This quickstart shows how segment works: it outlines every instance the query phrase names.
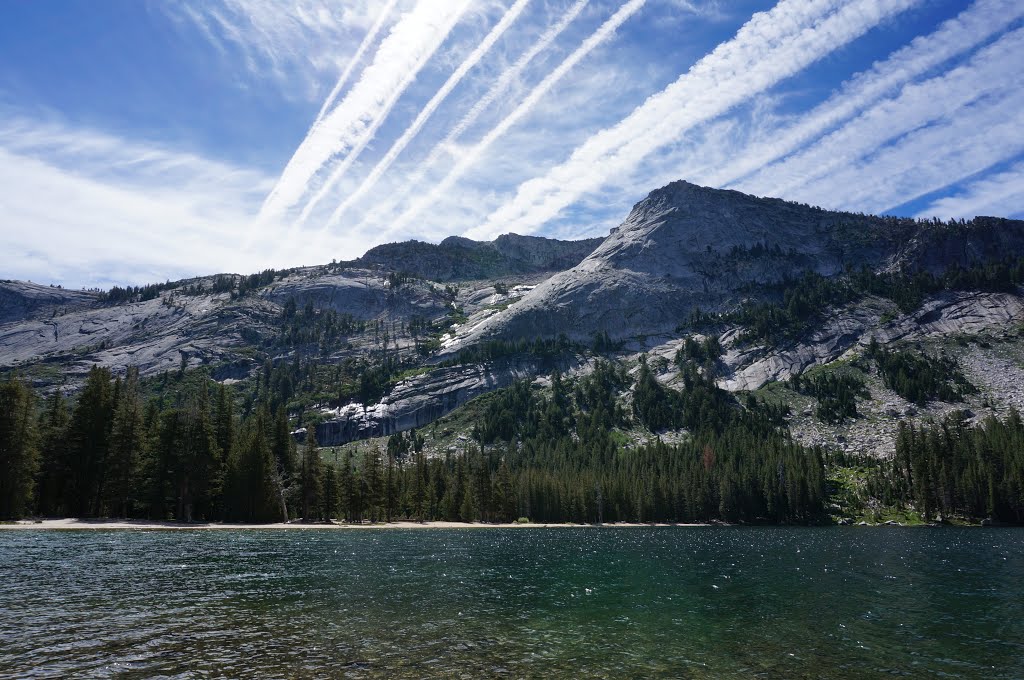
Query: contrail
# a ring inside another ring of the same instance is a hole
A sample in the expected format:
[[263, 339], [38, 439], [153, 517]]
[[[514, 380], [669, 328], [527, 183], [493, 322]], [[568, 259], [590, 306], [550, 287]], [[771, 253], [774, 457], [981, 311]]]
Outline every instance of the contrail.
[[[343, 213], [356, 201], [369, 191], [409, 143], [419, 132], [430, 117], [465, 76], [493, 46], [520, 15], [531, 0], [517, 0], [485, 38], [462, 63], [424, 107], [410, 126], [392, 146], [387, 153], [376, 165], [356, 190], [349, 194], [335, 210], [325, 225], [325, 229], [338, 222]], [[321, 189], [322, 193], [330, 189], [335, 182], [330, 182]]]
[[261, 222], [282, 216], [288, 209], [297, 204], [311, 188], [315, 177], [334, 156], [348, 154], [342, 164], [349, 164], [368, 142], [387, 116], [394, 104], [445, 39], [471, 0], [419, 0], [415, 7], [401, 17], [378, 47], [371, 64], [364, 68], [359, 79], [336, 107], [324, 116], [298, 148], [261, 208], [259, 218]]
[[1005, 215], [1012, 216], [1020, 213], [1024, 206], [1024, 163], [1017, 163], [1006, 170], [973, 183], [957, 194], [939, 199], [917, 214], [919, 218], [929, 218], [935, 215], [944, 218], [969, 218], [979, 215]]
[[603, 24], [568, 57], [536, 86], [518, 106], [464, 155], [440, 182], [429, 193], [414, 204], [395, 220], [388, 232], [397, 231], [406, 225], [451, 188], [454, 183], [473, 165], [477, 162], [493, 142], [533, 109], [546, 93], [581, 60], [613, 34], [623, 23], [644, 6], [646, 0], [631, 0], [620, 7], [618, 11]]
[[[295, 224], [297, 226], [304, 223], [318, 203], [326, 196], [329, 191], [351, 166], [366, 146], [373, 138], [377, 130], [384, 121], [400, 95], [415, 78], [418, 72], [432, 55], [433, 49], [429, 53], [425, 53], [414, 69], [410, 71], [403, 81], [401, 89], [397, 91], [386, 101], [382, 115], [378, 116], [364, 132], [355, 145], [351, 147], [346, 156], [340, 163], [336, 165], [327, 179], [315, 193], [302, 210]], [[434, 49], [438, 47], [454, 26], [471, 0], [463, 0], [455, 5], [458, 9], [449, 15]]]
[[351, 59], [332, 90], [327, 97], [311, 127], [315, 127], [322, 120], [328, 109], [337, 97], [340, 91], [350, 76], [355, 67], [360, 63], [365, 53], [373, 43], [384, 24], [391, 14], [398, 0], [389, 0], [381, 11], [376, 21], [359, 46], [355, 54]]
[[[451, 146], [453, 142], [465, 132], [493, 102], [515, 82], [533, 59], [540, 53], [548, 48], [557, 38], [578, 16], [590, 0], [579, 0], [566, 11], [557, 23], [549, 27], [531, 47], [519, 57], [513, 65], [503, 72], [491, 87], [449, 132], [444, 140], [434, 145], [427, 157], [403, 183], [407, 187], [391, 200], [391, 206], [399, 206], [413, 188], [419, 185], [429, 170]], [[379, 220], [383, 213], [383, 208], [377, 208], [363, 217], [356, 229], [361, 230], [367, 223]]]
[[927, 36], [919, 36], [909, 44], [854, 78], [837, 93], [814, 109], [789, 128], [772, 130], [764, 139], [748, 146], [736, 159], [701, 179], [703, 183], [713, 186], [725, 186], [749, 175], [797, 149], [833, 126], [867, 107], [891, 90], [987, 40], [1024, 15], [1024, 4], [1017, 0], [979, 0], [956, 17], [943, 22], [936, 31]]
[[[807, 195], [808, 186], [824, 187], [825, 192], [815, 191], [809, 195], [835, 196], [853, 193], [855, 189], [836, 180], [846, 175], [852, 161], [876, 154], [887, 144], [926, 126], [935, 126], [936, 121], [962, 117], [971, 105], [982, 100], [997, 98], [1008, 90], [1024, 86], [1024, 76], [1014, 59], [1024, 52], [1024, 28], [1019, 28], [1003, 35], [971, 56], [965, 63], [927, 80], [908, 84], [895, 95], [879, 102], [811, 146], [774, 164], [762, 168], [742, 182], [745, 191], [760, 195], [789, 196], [795, 194]], [[856, 186], [861, 187], [871, 185], [871, 178], [865, 177]], [[921, 163], [921, 157], [913, 157], [910, 163]]]
[[601, 187], [609, 177], [622, 175], [635, 169], [650, 153], [678, 140], [694, 126], [715, 118], [867, 32], [884, 19], [912, 6], [921, 0], [783, 0], [771, 10], [754, 15], [733, 38], [717, 47], [667, 88], [649, 98], [621, 122], [590, 137], [572, 153], [569, 159], [539, 177], [520, 184], [514, 197], [489, 215], [485, 222], [465, 235], [484, 239], [501, 231], [531, 232], [582, 196]]

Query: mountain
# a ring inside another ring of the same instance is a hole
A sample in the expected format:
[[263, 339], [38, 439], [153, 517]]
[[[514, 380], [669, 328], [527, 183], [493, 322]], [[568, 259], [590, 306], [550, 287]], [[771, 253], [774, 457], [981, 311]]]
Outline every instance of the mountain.
[[[1024, 407], [1018, 333], [1023, 318], [1024, 222], [990, 217], [950, 222], [836, 212], [776, 199], [700, 187], [680, 180], [649, 193], [606, 238], [568, 241], [508, 234], [486, 243], [453, 236], [436, 245], [414, 241], [377, 246], [356, 260], [245, 276], [225, 274], [104, 293], [71, 291], [24, 282], [0, 281], [0, 368], [18, 370], [42, 390], [76, 391], [96, 364], [121, 372], [134, 365], [149, 379], [201, 368], [258, 398], [274, 384], [296, 425], [313, 420], [321, 444], [334, 445], [429, 426], [479, 396], [556, 370], [571, 376], [586, 375], [600, 356], [635, 369], [642, 354], [651, 357], [658, 380], [671, 388], [682, 385], [685, 361], [676, 360], [687, 346], [712, 339], [722, 349], [700, 370], [730, 392], [761, 392], [810, 371], [840, 367], [864, 354], [872, 339], [892, 349], [912, 346], [926, 354], [956, 354], [983, 390], [987, 412], [1003, 413], [1012, 405]], [[841, 426], [861, 432], [848, 435], [873, 450], [891, 450], [896, 422], [913, 404], [885, 385], [877, 369], [856, 368], [875, 387], [869, 402], [883, 425], [870, 429], [863, 418]], [[806, 396], [783, 390], [783, 400], [800, 409], [794, 431], [812, 442], [836, 442], [841, 428], [815, 425], [804, 416]], [[998, 338], [1001, 354], [983, 346]], [[933, 406], [944, 414], [959, 403]]]
[[574, 339], [586, 341], [602, 331], [619, 340], [640, 335], [670, 334], [697, 309], [719, 312], [770, 287], [810, 271], [830, 277], [848, 270], [927, 272], [938, 274], [954, 267], [996, 261], [1011, 253], [1024, 253], [1024, 221], [987, 218], [947, 225], [904, 218], [880, 217], [830, 211], [777, 199], [752, 197], [735, 191], [715, 190], [677, 181], [653, 192], [633, 208], [626, 220], [580, 263], [546, 280], [508, 310], [464, 331], [452, 351], [488, 338], [512, 338], [532, 334], [555, 336], [564, 332]]
[[480, 242], [461, 237], [451, 236], [436, 245], [417, 241], [385, 244], [373, 248], [352, 263], [355, 267], [370, 268], [383, 268], [434, 281], [452, 281], [490, 279], [546, 271], [559, 271], [572, 267], [585, 257], [603, 241], [599, 238], [574, 241], [562, 241], [540, 237], [505, 234], [490, 242]]

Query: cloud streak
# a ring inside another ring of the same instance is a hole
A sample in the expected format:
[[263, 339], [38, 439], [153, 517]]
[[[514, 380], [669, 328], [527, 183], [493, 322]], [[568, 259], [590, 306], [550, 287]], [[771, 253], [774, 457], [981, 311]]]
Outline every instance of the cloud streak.
[[[420, 0], [415, 7], [401, 18], [378, 48], [372, 62], [363, 71], [359, 79], [336, 107], [323, 118], [294, 153], [274, 188], [266, 198], [260, 212], [260, 222], [284, 218], [288, 210], [300, 202], [313, 188], [314, 179], [336, 155], [345, 157], [334, 165], [331, 177], [340, 176], [369, 142], [388, 115], [398, 99], [448, 35], [468, 5], [470, 0]], [[315, 193], [310, 203], [314, 203], [319, 198]], [[312, 207], [308, 202], [305, 213]]]
[[[490, 50], [512, 24], [517, 20], [531, 0], [517, 0], [476, 48], [472, 51], [422, 109], [413, 122], [394, 143], [385, 155], [373, 168], [357, 189], [348, 195], [335, 209], [325, 225], [325, 229], [335, 225], [347, 209], [370, 190], [414, 137], [418, 134], [427, 121], [453, 90]], [[334, 182], [329, 182], [321, 189], [321, 193], [325, 193], [334, 186]]]
[[937, 77], [904, 86], [896, 96], [881, 101], [807, 149], [778, 163], [763, 167], [741, 186], [753, 192], [786, 195], [818, 178], [826, 176], [847, 163], [877, 149], [886, 142], [935, 120], [953, 115], [968, 103], [1006, 89], [1008, 77], [1011, 85], [1019, 81], [1018, 70], [1012, 66], [1016, 57], [1024, 52], [1024, 28], [1002, 36], [997, 42], [974, 54], [968, 62]]
[[[931, 139], [933, 144], [958, 145], [965, 137], [978, 138], [975, 126], [983, 125], [980, 144], [997, 152], [1000, 145], [1014, 146], [1015, 140], [997, 136], [988, 126], [1001, 122], [990, 113], [999, 109], [1012, 116], [1012, 105], [1006, 104], [1024, 84], [1024, 76], [1016, 66], [1016, 60], [1024, 51], [1024, 32], [1024, 27], [1003, 35], [997, 41], [975, 53], [967, 62], [941, 75], [921, 82], [908, 84], [895, 96], [881, 101], [807, 149], [775, 164], [764, 167], [740, 185], [745, 191], [781, 196], [829, 196], [846, 208], [862, 199], [877, 208], [893, 207], [885, 201], [878, 202], [875, 189], [891, 196], [891, 184], [881, 186], [873, 172], [855, 180], [856, 171], [865, 172], [864, 163], [890, 165], [903, 155], [903, 166], [920, 164], [919, 176], [927, 175], [926, 160], [935, 156], [935, 152], [925, 146], [914, 151], [909, 148], [917, 139]], [[949, 177], [958, 170], [947, 167], [941, 170]], [[909, 200], [919, 193], [909, 193], [900, 203]], [[910, 192], [910, 184], [901, 181], [899, 185]], [[971, 122], [976, 117], [987, 122]]]
[[[352, 35], [364, 32], [371, 24], [381, 0], [348, 0], [343, 5], [327, 0], [296, 0], [286, 3], [275, 0], [186, 0], [176, 3], [155, 2], [151, 4], [180, 24], [195, 26], [237, 73], [237, 62], [244, 64], [244, 73], [264, 85], [270, 80], [281, 85], [281, 93], [290, 98], [297, 94], [313, 100], [321, 95], [324, 77], [336, 72], [347, 56], [346, 49], [352, 42]], [[309, 50], [308, 45], [317, 45], [319, 49]]]
[[374, 24], [367, 33], [329, 94], [324, 101], [312, 127], [317, 126], [323, 118], [328, 110], [334, 103], [341, 90], [347, 82], [356, 66], [361, 62], [367, 50], [372, 46], [384, 24], [389, 18], [399, 0], [388, 0]]
[[[517, 81], [536, 56], [549, 48], [563, 31], [574, 21], [590, 0], [577, 0], [559, 19], [556, 23], [552, 25], [496, 79], [488, 90], [470, 109], [447, 134], [443, 140], [435, 144], [425, 160], [421, 161], [408, 177], [403, 181], [403, 188], [389, 201], [392, 207], [400, 205], [414, 188], [419, 187], [427, 173], [453, 146], [465, 131], [504, 93]], [[386, 206], [379, 206], [370, 210], [362, 219], [356, 229], [358, 231], [366, 228], [367, 224], [377, 224], [382, 220], [386, 210]]]
[[946, 219], [953, 218], [969, 218], [981, 215], [1012, 216], [1024, 214], [1024, 162], [1019, 162], [1006, 170], [972, 183], [962, 191], [954, 195], [941, 198], [933, 202], [926, 208], [920, 211], [917, 216], [923, 218], [938, 217]]
[[392, 225], [389, 233], [402, 229], [449, 190], [468, 169], [477, 163], [491, 145], [532, 110], [543, 97], [574, 67], [594, 49], [610, 38], [621, 25], [643, 7], [646, 0], [630, 0], [623, 5], [573, 52], [539, 83], [510, 114], [503, 119], [461, 157], [448, 174], [423, 197], [417, 201], [398, 217]]
[[667, 88], [650, 98], [617, 125], [598, 132], [576, 149], [567, 161], [549, 170], [545, 175], [521, 184], [514, 197], [466, 235], [484, 239], [502, 231], [532, 232], [587, 192], [594, 191], [613, 177], [628, 173], [651, 153], [680, 138], [696, 125], [713, 119], [861, 35], [886, 18], [915, 5], [916, 0], [861, 0], [854, 2], [783, 0], [772, 10], [754, 15], [730, 41], [724, 42]]
[[907, 45], [844, 84], [840, 91], [807, 113], [801, 114], [797, 123], [781, 129], [775, 128], [761, 135], [759, 140], [746, 146], [728, 162], [702, 177], [701, 181], [713, 186], [726, 186], [803, 147], [822, 134], [868, 107], [904, 84], [951, 59], [976, 47], [1024, 16], [1024, 5], [1017, 0], [979, 0], [956, 17], [946, 21], [934, 32], [926, 36], [918, 36]]

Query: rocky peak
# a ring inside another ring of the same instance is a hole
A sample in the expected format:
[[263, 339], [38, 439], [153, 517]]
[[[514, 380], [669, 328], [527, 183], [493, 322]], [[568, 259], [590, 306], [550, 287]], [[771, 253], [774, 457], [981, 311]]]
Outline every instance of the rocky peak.
[[487, 337], [515, 337], [564, 333], [583, 341], [602, 331], [618, 337], [671, 332], [697, 308], [716, 311], [759, 293], [767, 286], [810, 270], [830, 277], [848, 268], [944, 270], [954, 264], [966, 265], [1024, 251], [1024, 221], [985, 218], [962, 224], [941, 225], [915, 219], [839, 212], [773, 198], [762, 198], [735, 191], [702, 187], [679, 180], [654, 191], [635, 205], [626, 219], [584, 261], [541, 284], [519, 302], [475, 327], [451, 347], [453, 351]]

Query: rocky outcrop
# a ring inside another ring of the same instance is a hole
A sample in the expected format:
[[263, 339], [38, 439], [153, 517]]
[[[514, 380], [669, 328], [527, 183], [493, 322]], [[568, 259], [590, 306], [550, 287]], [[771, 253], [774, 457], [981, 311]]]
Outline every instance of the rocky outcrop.
[[720, 381], [720, 386], [731, 391], [756, 389], [769, 382], [784, 380], [813, 366], [828, 363], [841, 358], [853, 348], [867, 346], [873, 336], [882, 344], [961, 335], [975, 335], [987, 330], [1005, 328], [1024, 321], [1024, 298], [1020, 295], [996, 293], [948, 293], [938, 295], [926, 301], [918, 311], [882, 323], [882, 319], [893, 314], [895, 306], [884, 300], [872, 299], [838, 310], [807, 338], [792, 346], [783, 348], [743, 347], [734, 343], [736, 330], [722, 337], [724, 344], [733, 345], [722, 359], [730, 372]]
[[461, 237], [450, 237], [435, 245], [414, 240], [377, 246], [351, 264], [355, 266], [405, 272], [420, 278], [439, 281], [490, 279], [531, 273], [561, 271], [577, 264], [597, 247], [603, 239], [597, 238], [574, 241], [563, 241], [540, 237], [505, 234], [490, 242], [480, 242]]
[[32, 318], [46, 318], [94, 306], [98, 300], [98, 293], [92, 292], [67, 290], [59, 287], [48, 286], [22, 281], [2, 280], [0, 284], [0, 325]]
[[852, 268], [943, 271], [953, 264], [966, 264], [1024, 251], [1024, 221], [984, 218], [963, 225], [941, 226], [910, 219], [839, 213], [794, 203], [675, 182], [651, 193], [599, 247], [578, 265], [549, 279], [501, 314], [472, 329], [451, 346], [451, 352], [486, 338], [567, 333], [576, 340], [589, 340], [596, 332], [607, 332], [613, 339], [668, 333], [689, 320], [692, 310], [717, 311], [747, 298], [764, 295], [767, 286], [810, 270], [827, 276]]
[[301, 272], [269, 287], [261, 293], [262, 297], [282, 306], [293, 298], [299, 310], [309, 302], [318, 310], [331, 310], [363, 320], [373, 319], [385, 314], [406, 317], [416, 314], [430, 316], [444, 313], [445, 303], [440, 294], [421, 282], [406, 283], [395, 288], [378, 273], [367, 270], [349, 269], [339, 274], [326, 274], [320, 271]]
[[373, 405], [352, 404], [326, 412], [332, 417], [316, 427], [317, 440], [321, 446], [337, 446], [355, 440], [388, 435], [426, 426], [477, 396], [509, 385], [518, 379], [529, 378], [554, 369], [569, 370], [576, 364], [568, 360], [557, 365], [527, 357], [478, 364], [436, 368], [430, 372], [399, 382], [381, 402]]

